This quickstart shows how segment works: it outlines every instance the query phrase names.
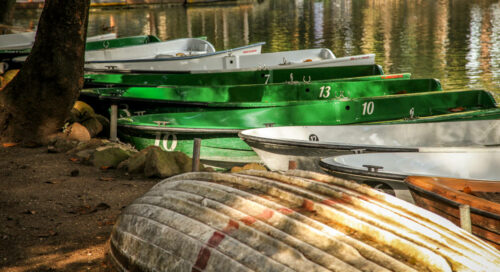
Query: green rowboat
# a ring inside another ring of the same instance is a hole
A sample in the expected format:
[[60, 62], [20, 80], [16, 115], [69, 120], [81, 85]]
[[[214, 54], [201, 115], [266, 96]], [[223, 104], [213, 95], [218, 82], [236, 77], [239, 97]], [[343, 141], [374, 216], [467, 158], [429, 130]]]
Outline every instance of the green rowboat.
[[[489, 92], [478, 90], [468, 90], [466, 91], [449, 91], [395, 95], [338, 100], [309, 101], [305, 103], [279, 107], [222, 110], [218, 111], [153, 114], [120, 118], [118, 122], [119, 135], [122, 140], [134, 144], [139, 150], [151, 145], [159, 146], [168, 151], [180, 151], [192, 156], [193, 138], [202, 138], [201, 153], [201, 160], [206, 164], [225, 168], [229, 164], [245, 163], [258, 161], [258, 156], [236, 135], [240, 130], [267, 126], [334, 125], [387, 121], [399, 119], [398, 122], [417, 121], [422, 118], [428, 122], [432, 116], [439, 120], [461, 120], [465, 118], [481, 118], [481, 110], [488, 115], [482, 119], [498, 118], [500, 114], [500, 109], [496, 107], [495, 100]], [[454, 112], [458, 109], [463, 110], [460, 114]], [[470, 112], [473, 117], [467, 116]]]
[[[286, 106], [290, 103], [282, 103], [295, 101], [299, 103], [311, 100], [337, 100], [364, 97], [371, 97], [398, 94], [435, 91], [442, 90], [439, 81], [435, 79], [391, 79], [368, 81], [346, 79], [342, 80], [319, 81], [311, 83], [286, 83], [262, 85], [263, 84], [207, 87], [195, 86], [182, 86], [153, 88], [149, 87], [116, 88], [83, 90], [80, 95], [80, 99], [90, 104], [100, 112], [104, 109], [108, 109], [111, 104], [116, 104], [127, 110], [121, 112], [129, 116], [131, 112], [141, 112], [146, 114], [179, 111], [178, 107], [182, 106], [185, 110], [192, 111], [194, 106], [202, 110], [210, 110], [210, 108], [231, 108], [254, 107]], [[92, 101], [92, 98], [99, 98], [99, 101]]]
[[[85, 82], [85, 88], [102, 87], [129, 86], [155, 86], [165, 85], [169, 86], [178, 85], [201, 86], [235, 85], [244, 84], [265, 84], [291, 82], [308, 82], [322, 80], [371, 76], [378, 76], [383, 75], [383, 71], [380, 65], [361, 65], [359, 66], [325, 67], [313, 68], [280, 69], [272, 70], [229, 72], [207, 73], [160, 73], [109, 73], [87, 74], [84, 76]], [[409, 78], [411, 74], [404, 74], [404, 78]]]

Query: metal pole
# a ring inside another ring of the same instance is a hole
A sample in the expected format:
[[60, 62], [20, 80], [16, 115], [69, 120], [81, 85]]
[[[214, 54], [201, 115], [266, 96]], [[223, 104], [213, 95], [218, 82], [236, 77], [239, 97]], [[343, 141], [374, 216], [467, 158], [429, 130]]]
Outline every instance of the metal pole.
[[110, 126], [110, 141], [114, 141], [113, 142], [118, 140], [117, 135], [117, 123], [118, 107], [116, 104], [112, 104], [111, 107]]
[[192, 171], [195, 172], [199, 171], [200, 159], [201, 140], [200, 138], [194, 138], [193, 152], [192, 165]]
[[471, 233], [472, 229], [471, 224], [470, 210], [470, 206], [464, 204], [459, 206], [460, 216], [460, 220], [461, 228], [462, 228], [468, 232]]

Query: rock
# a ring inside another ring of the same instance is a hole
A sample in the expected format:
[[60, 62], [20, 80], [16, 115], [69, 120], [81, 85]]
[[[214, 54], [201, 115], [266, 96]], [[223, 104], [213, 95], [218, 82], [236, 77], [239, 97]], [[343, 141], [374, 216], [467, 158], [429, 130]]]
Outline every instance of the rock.
[[16, 76], [19, 71], [19, 69], [12, 69], [14, 70], [10, 70], [4, 73], [3, 77], [3, 81], [1, 87], [0, 85], [0, 89], [2, 89]]
[[97, 136], [103, 129], [103, 126], [97, 118], [93, 117], [90, 118], [86, 120], [81, 123], [84, 127], [86, 127], [89, 132], [90, 136], [93, 137]]
[[58, 133], [50, 136], [48, 147], [48, 152], [51, 153], [61, 153], [66, 152], [74, 148], [78, 145], [79, 142], [74, 140], [69, 139], [66, 135], [62, 133]]
[[267, 168], [261, 164], [255, 163], [250, 163], [245, 165], [244, 165], [242, 169], [245, 170], [258, 170], [267, 171]]
[[95, 149], [85, 149], [87, 150], [83, 150], [76, 153], [75, 156], [83, 162], [87, 162], [91, 159], [93, 154], [95, 153]]
[[92, 164], [97, 167], [102, 168], [115, 168], [123, 161], [129, 158], [131, 152], [118, 147], [110, 147], [112, 148], [107, 148], [103, 150], [98, 150], [94, 152], [90, 159]]
[[102, 131], [102, 135], [105, 136], [109, 136], [110, 126], [110, 124], [109, 119], [99, 114], [95, 114], [94, 117], [95, 118], [99, 121], [103, 128]]
[[88, 141], [84, 142], [79, 142], [77, 146], [74, 148], [68, 151], [67, 154], [75, 154], [81, 151], [89, 149], [95, 149], [102, 146], [106, 145], [110, 143], [110, 141], [105, 139], [104, 139], [93, 138]]
[[155, 177], [164, 178], [179, 174], [181, 173], [181, 170], [177, 164], [175, 157], [177, 152], [167, 152], [157, 148], [149, 150], [151, 151], [147, 153], [144, 169], [144, 173], [146, 177]]
[[239, 166], [235, 166], [231, 168], [230, 172], [233, 173], [237, 173], [242, 171], [243, 169], [243, 168]]
[[157, 149], [161, 151], [160, 147], [154, 146], [150, 146], [146, 148], [135, 154], [131, 156], [125, 161], [121, 163], [118, 167], [120, 169], [126, 169], [128, 173], [133, 174], [145, 173], [144, 172], [147, 155], [153, 149]]
[[76, 101], [73, 107], [79, 114], [80, 121], [81, 120], [85, 120], [94, 116], [95, 114], [95, 113], [92, 107], [86, 103], [82, 101]]
[[66, 134], [67, 138], [71, 140], [82, 141], [89, 141], [91, 138], [89, 131], [84, 126], [77, 122], [72, 124], [63, 132]]
[[260, 164], [256, 163], [251, 163], [247, 164], [242, 167], [236, 166], [232, 167], [230, 171], [231, 173], [235, 173], [240, 172], [246, 170], [258, 170], [267, 171], [267, 168], [264, 166]]
[[[189, 157], [185, 154], [181, 152], [171, 152], [174, 157], [177, 164], [182, 174], [183, 173], [192, 171], [192, 158]], [[200, 163], [200, 171], [202, 171], [203, 167]]]

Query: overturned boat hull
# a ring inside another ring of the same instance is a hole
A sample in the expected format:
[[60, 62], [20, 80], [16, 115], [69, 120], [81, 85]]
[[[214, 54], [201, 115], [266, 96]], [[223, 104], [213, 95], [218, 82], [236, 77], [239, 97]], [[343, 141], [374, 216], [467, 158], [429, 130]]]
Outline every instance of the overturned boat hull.
[[204, 173], [189, 173], [164, 180], [124, 209], [112, 231], [110, 243], [110, 257], [115, 267], [120, 271], [319, 271], [494, 271], [500, 264], [500, 252], [447, 220], [430, 212], [377, 191], [355, 183], [311, 172], [295, 171], [282, 174], [262, 171], [248, 171], [241, 174]]

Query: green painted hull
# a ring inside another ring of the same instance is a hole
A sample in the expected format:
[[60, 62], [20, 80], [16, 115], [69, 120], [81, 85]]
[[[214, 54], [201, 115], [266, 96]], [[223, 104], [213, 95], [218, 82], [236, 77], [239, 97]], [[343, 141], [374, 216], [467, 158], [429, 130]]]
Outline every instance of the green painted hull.
[[[498, 118], [500, 112], [491, 94], [484, 91], [455, 91], [385, 96], [351, 99], [352, 100], [312, 101], [306, 103], [280, 107], [223, 110], [218, 111], [154, 114], [121, 118], [118, 122], [120, 138], [135, 145], [139, 149], [152, 145], [156, 145], [170, 151], [180, 151], [192, 154], [193, 138], [202, 138], [201, 159], [208, 161], [220, 161], [226, 163], [233, 161], [242, 162], [242, 158], [249, 158], [248, 162], [255, 159], [253, 151], [237, 136], [237, 132], [244, 129], [263, 127], [269, 125], [279, 126], [324, 125], [333, 125], [377, 122], [395, 120], [399, 122], [418, 122], [418, 120], [431, 121], [431, 116], [436, 117], [435, 121], [450, 120], [457, 120], [466, 118], [482, 118], [480, 112], [487, 113], [488, 118]], [[456, 108], [462, 108], [470, 112], [452, 113]], [[212, 140], [222, 136], [222, 141]], [[233, 156], [233, 151], [238, 151], [237, 155]], [[471, 117], [466, 114], [473, 113]], [[220, 154], [225, 154], [222, 159]]]
[[[378, 65], [362, 65], [358, 66], [331, 67], [284, 69], [253, 71], [230, 72], [210, 73], [168, 73], [159, 74], [141, 73], [85, 74], [85, 88], [96, 87], [133, 86], [187, 85], [192, 86], [210, 86], [229, 85], [252, 84], [259, 84], [282, 83], [292, 81], [296, 81], [300, 82], [307, 81], [328, 80], [333, 79], [359, 77], [378, 75], [383, 75], [383, 69]], [[411, 74], [405, 74], [404, 77], [409, 78]]]
[[271, 84], [265, 85], [259, 84], [249, 85], [204, 87], [188, 86], [164, 87], [160, 88], [144, 87], [134, 87], [123, 89], [118, 88], [104, 89], [93, 89], [83, 90], [80, 95], [80, 99], [87, 102], [100, 111], [106, 110], [110, 104], [117, 104], [126, 109], [121, 116], [129, 116], [135, 112], [148, 113], [178, 112], [180, 105], [184, 111], [197, 107], [200, 110], [208, 110], [216, 108], [266, 107], [287, 105], [282, 103], [295, 101], [299, 103], [311, 100], [334, 100], [421, 92], [438, 91], [442, 90], [439, 81], [432, 79], [387, 79], [371, 81], [350, 80], [342, 81], [319, 81], [306, 84], [302, 83], [296, 84]]
[[98, 50], [114, 48], [137, 45], [146, 44], [150, 43], [161, 42], [161, 41], [158, 37], [151, 35], [142, 35], [140, 36], [136, 36], [119, 38], [115, 39], [99, 41], [89, 42], [86, 43], [86, 51], [94, 50]]

